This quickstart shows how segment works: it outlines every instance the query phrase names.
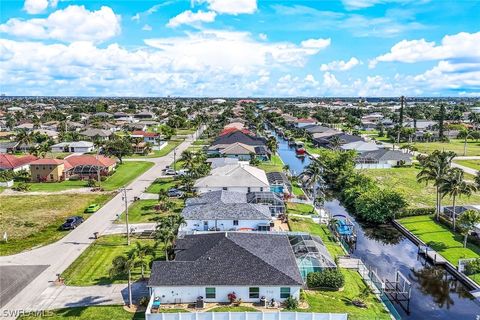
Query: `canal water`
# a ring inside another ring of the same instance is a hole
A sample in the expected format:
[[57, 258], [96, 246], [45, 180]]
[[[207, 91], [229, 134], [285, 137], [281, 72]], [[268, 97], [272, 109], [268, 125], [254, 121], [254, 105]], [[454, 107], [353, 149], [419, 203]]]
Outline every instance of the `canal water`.
[[[357, 234], [357, 244], [351, 255], [362, 259], [367, 266], [371, 266], [382, 279], [394, 280], [395, 274], [397, 270], [404, 274], [412, 284], [411, 299], [408, 313], [400, 306], [395, 304], [396, 309], [403, 319], [480, 319], [480, 305], [473, 298], [465, 287], [442, 267], [435, 267], [425, 261], [417, 255], [417, 247], [392, 226], [386, 226], [371, 228], [357, 222], [335, 198], [325, 203], [325, 208], [333, 214], [342, 214], [350, 217], [354, 224]], [[293, 174], [299, 174], [311, 161], [307, 158], [297, 158], [294, 149], [288, 146], [287, 140], [274, 134], [279, 142], [279, 148], [278, 152], [284, 163], [288, 164]]]

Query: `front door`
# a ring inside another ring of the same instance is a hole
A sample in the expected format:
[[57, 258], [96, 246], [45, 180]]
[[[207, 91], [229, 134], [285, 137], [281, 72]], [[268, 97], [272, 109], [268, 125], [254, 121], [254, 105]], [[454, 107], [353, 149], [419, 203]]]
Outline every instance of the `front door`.
[[208, 231], [208, 221], [204, 221], [203, 223], [204, 229], [204, 231]]

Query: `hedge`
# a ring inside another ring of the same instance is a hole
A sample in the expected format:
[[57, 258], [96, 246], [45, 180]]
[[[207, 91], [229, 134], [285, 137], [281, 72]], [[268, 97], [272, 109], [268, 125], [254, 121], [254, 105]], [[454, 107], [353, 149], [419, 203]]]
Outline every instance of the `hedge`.
[[319, 272], [312, 272], [307, 275], [307, 286], [310, 288], [323, 288], [340, 289], [345, 284], [345, 279], [343, 273], [338, 269], [326, 269]]
[[396, 218], [400, 218], [412, 216], [429, 215], [433, 215], [435, 212], [435, 208], [429, 208], [407, 208], [398, 212], [396, 215]]

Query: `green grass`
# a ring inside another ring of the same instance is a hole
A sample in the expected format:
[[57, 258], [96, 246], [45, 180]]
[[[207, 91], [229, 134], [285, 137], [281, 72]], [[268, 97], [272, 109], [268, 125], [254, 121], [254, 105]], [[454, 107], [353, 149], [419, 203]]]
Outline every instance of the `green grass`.
[[[419, 153], [425, 153], [429, 154], [436, 150], [440, 150], [451, 151], [455, 152], [457, 155], [462, 156], [464, 155], [464, 140], [460, 139], [452, 139], [448, 142], [420, 142], [414, 143], [415, 147], [417, 148]], [[480, 155], [480, 141], [475, 141], [469, 140], [467, 143], [467, 151], [466, 156], [476, 156]]]
[[272, 155], [270, 160], [264, 161], [259, 164], [258, 167], [259, 168], [267, 172], [282, 172], [284, 165], [279, 155], [274, 154], [276, 155]]
[[198, 145], [202, 146], [209, 145], [211, 143], [212, 139], [198, 139], [193, 142], [193, 145]]
[[177, 135], [187, 135], [192, 134], [198, 129], [194, 128], [190, 128], [192, 129], [175, 129], [176, 136]]
[[[29, 183], [31, 192], [57, 192], [72, 189], [82, 188], [87, 187], [87, 181], [72, 181], [66, 180], [68, 181], [57, 182], [53, 182], [37, 183], [35, 182]], [[18, 185], [17, 181], [14, 186]]]
[[147, 188], [146, 192], [148, 193], [152, 193], [157, 194], [162, 190], [167, 190], [171, 188], [173, 188], [177, 186], [177, 182], [172, 178], [158, 178]]
[[305, 194], [302, 188], [295, 184], [292, 184], [292, 191], [294, 195], [298, 197], [300, 196], [304, 196]]
[[0, 255], [9, 255], [21, 252], [28, 249], [57, 241], [66, 235], [70, 231], [63, 231], [59, 229], [60, 226], [68, 216], [79, 215], [87, 218], [92, 215], [83, 213], [90, 203], [98, 203], [102, 205], [112, 197], [112, 194], [62, 194], [60, 195], [12, 196], [2, 196], [0, 199], [0, 233], [8, 232], [8, 242], [0, 242]]
[[309, 215], [316, 213], [313, 210], [313, 206], [309, 204], [299, 203], [288, 202], [287, 205], [287, 212], [290, 214]]
[[459, 259], [468, 258], [480, 258], [480, 247], [473, 244], [467, 243], [467, 248], [463, 248], [463, 237], [459, 234], [452, 231], [445, 226], [435, 221], [435, 219], [431, 216], [415, 216], [411, 217], [408, 217], [398, 220], [401, 224], [440, 254], [446, 259], [456, 266]]
[[145, 319], [145, 313], [140, 311], [134, 313], [130, 313], [124, 310], [123, 306], [92, 306], [90, 307], [76, 307], [47, 311], [46, 310], [44, 316], [26, 315], [21, 316], [17, 319], [22, 320], [47, 319], [52, 320], [68, 319], [89, 320], [109, 320], [113, 319], [118, 320], [141, 320]]
[[[416, 165], [411, 167], [384, 169], [372, 169], [366, 170], [364, 169], [360, 170], [376, 180], [379, 186], [395, 190], [404, 195], [405, 199], [410, 207], [416, 208], [419, 207], [434, 207], [436, 199], [435, 190], [434, 186], [431, 184], [427, 185], [418, 183], [416, 177], [420, 170]], [[457, 204], [465, 204], [480, 203], [480, 193], [476, 192], [470, 198], [464, 197], [457, 198]], [[451, 204], [451, 199], [447, 196], [442, 201], [443, 204]], [[464, 175], [468, 179], [472, 178], [470, 176], [466, 175]]]
[[221, 307], [216, 307], [209, 310], [207, 311], [210, 312], [259, 312], [259, 310], [252, 307], [244, 306], [219, 306]]
[[[175, 214], [179, 214], [184, 206], [184, 201], [180, 199], [174, 199], [170, 199], [175, 205], [172, 210], [164, 211], [156, 211], [154, 206], [158, 204], [158, 200], [138, 200], [133, 203], [129, 208], [129, 223], [146, 223], [155, 222], [155, 218], [168, 215]], [[121, 218], [115, 222], [117, 223], [125, 223], [125, 213], [122, 213]]]
[[175, 148], [181, 144], [184, 140], [182, 139], [176, 139], [174, 140], [169, 140], [167, 146], [166, 146], [160, 150], [154, 150], [151, 154], [145, 155], [147, 156], [137, 154], [127, 157], [128, 158], [155, 158], [162, 157], [168, 154]]
[[[111, 235], [100, 237], [83, 252], [62, 274], [67, 285], [76, 286], [81, 286], [102, 285], [116, 283], [127, 283], [127, 276], [120, 276], [112, 278], [108, 275], [114, 258], [120, 255], [126, 255], [130, 250], [134, 248], [136, 242], [154, 244], [154, 240], [148, 239], [142, 239], [132, 238], [130, 246], [125, 245], [127, 240], [125, 235]], [[139, 267], [132, 270], [132, 280], [135, 281], [141, 279], [141, 270]], [[153, 260], [159, 260], [164, 258], [163, 250], [159, 247], [156, 252], [156, 258]], [[145, 270], [145, 276], [149, 276], [150, 269]]]
[[341, 256], [345, 254], [340, 244], [336, 242], [327, 226], [323, 224], [319, 224], [312, 221], [314, 220], [307, 218], [291, 217], [288, 222], [290, 230], [300, 232], [306, 232], [321, 238], [327, 249], [333, 257]]
[[115, 190], [119, 188], [127, 185], [136, 178], [145, 172], [152, 167], [155, 163], [144, 161], [126, 161], [122, 164], [118, 164], [116, 171], [112, 176], [108, 177], [106, 181], [101, 182], [101, 187], [107, 190]]
[[360, 275], [355, 270], [340, 269], [345, 277], [345, 285], [343, 291], [306, 290], [305, 294], [309, 307], [307, 310], [299, 310], [297, 311], [324, 313], [348, 313], [348, 319], [366, 320], [375, 319], [390, 319], [390, 315], [383, 307], [383, 306], [371, 292], [365, 299], [368, 308], [358, 308], [351, 303], [352, 299], [358, 298], [364, 290], [368, 290], [366, 285]]
[[460, 165], [471, 168], [476, 170], [480, 170], [480, 160], [455, 160], [454, 162], [459, 164]]

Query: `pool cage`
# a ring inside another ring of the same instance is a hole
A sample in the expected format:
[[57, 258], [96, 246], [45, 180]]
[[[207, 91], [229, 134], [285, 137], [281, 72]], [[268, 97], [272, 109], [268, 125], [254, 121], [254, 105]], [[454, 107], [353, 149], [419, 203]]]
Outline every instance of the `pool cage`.
[[86, 165], [77, 165], [69, 170], [68, 173], [70, 175], [78, 175], [82, 177], [92, 177], [98, 175], [99, 172], [101, 176], [102, 175], [106, 175], [108, 173], [104, 166]]
[[307, 234], [297, 234], [295, 235], [289, 235], [289, 241], [294, 253], [299, 270], [303, 279], [306, 280], [308, 273], [321, 271], [325, 269], [337, 267], [333, 259], [327, 250], [321, 239], [318, 237]]
[[247, 194], [247, 203], [258, 204], [263, 204], [269, 206], [270, 211], [274, 216], [285, 213], [286, 210], [284, 201], [279, 196], [272, 192], [251, 192]]

